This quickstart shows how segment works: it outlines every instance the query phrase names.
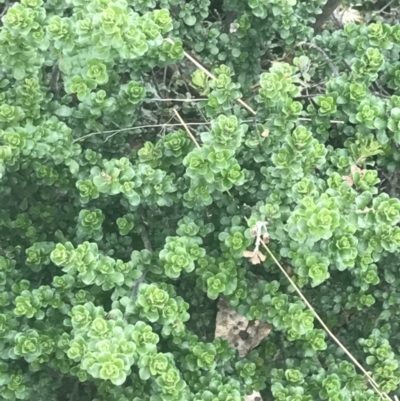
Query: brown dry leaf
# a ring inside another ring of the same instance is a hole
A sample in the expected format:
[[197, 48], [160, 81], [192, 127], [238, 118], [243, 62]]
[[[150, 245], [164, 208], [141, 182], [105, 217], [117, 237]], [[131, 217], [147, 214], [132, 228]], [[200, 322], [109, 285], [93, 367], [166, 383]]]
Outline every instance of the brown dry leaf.
[[250, 395], [246, 395], [245, 397], [245, 401], [262, 401], [262, 398], [260, 393], [255, 391]]
[[264, 138], [269, 136], [270, 132], [270, 131], [269, 129], [265, 129], [261, 134], [262, 138], [263, 136]]
[[350, 176], [342, 176], [343, 179], [351, 186], [353, 186], [354, 182], [352, 177]]
[[334, 13], [335, 17], [340, 21], [342, 25], [345, 25], [349, 23], [357, 22], [361, 22], [363, 21], [363, 17], [359, 11], [353, 8], [349, 7], [345, 7], [341, 9], [337, 9]]
[[258, 254], [259, 253], [254, 253], [253, 257], [251, 259], [250, 257], [250, 262], [254, 265], [262, 263], [261, 262], [261, 260]]
[[259, 252], [251, 251], [244, 251], [243, 254], [243, 256], [249, 259], [251, 263], [255, 265], [265, 261], [266, 259], [266, 257], [262, 252], [258, 251]]
[[262, 239], [265, 245], [266, 243], [266, 245], [269, 244], [270, 240], [270, 235], [268, 233], [264, 233]]
[[352, 165], [350, 169], [351, 169], [351, 173], [354, 174], [356, 172], [360, 173], [360, 175], [363, 175], [365, 171], [365, 170], [360, 169], [358, 166], [354, 165]]
[[216, 321], [216, 325], [215, 336], [227, 340], [230, 344], [230, 345], [237, 349], [240, 357], [244, 357], [246, 355], [254, 348], [270, 333], [272, 326], [269, 324], [257, 320], [249, 322], [247, 318], [237, 313], [234, 309], [229, 306], [228, 302], [221, 297], [218, 302], [218, 311]]
[[256, 237], [258, 233], [257, 228], [255, 227], [253, 227], [250, 232], [250, 233], [252, 237]]
[[284, 265], [283, 266], [285, 270], [289, 276], [292, 276], [293, 272], [293, 270], [290, 266]]
[[230, 33], [236, 33], [238, 30], [240, 26], [238, 23], [231, 23], [230, 26]]
[[254, 253], [253, 257], [250, 260], [250, 261], [253, 265], [260, 264], [261, 262], [260, 258], [257, 253]]
[[254, 255], [254, 251], [244, 251], [243, 253], [243, 257], [248, 258], [252, 258]]

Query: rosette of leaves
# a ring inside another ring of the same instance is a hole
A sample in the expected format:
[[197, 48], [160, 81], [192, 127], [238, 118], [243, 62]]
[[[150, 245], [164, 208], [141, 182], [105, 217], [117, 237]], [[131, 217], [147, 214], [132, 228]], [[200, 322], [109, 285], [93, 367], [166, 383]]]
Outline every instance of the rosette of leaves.
[[208, 99], [206, 103], [201, 105], [207, 112], [209, 116], [214, 116], [226, 112], [231, 108], [230, 103], [234, 100], [240, 98], [241, 94], [239, 91], [240, 85], [234, 83], [232, 77], [234, 74], [232, 70], [226, 65], [221, 65], [217, 68], [215, 68], [213, 72], [216, 78], [211, 80], [206, 77], [203, 71], [199, 70], [195, 71], [192, 75], [192, 82], [195, 87], [202, 89], [203, 93], [207, 93]]
[[102, 64], [99, 60], [93, 59], [91, 59], [87, 61], [87, 70], [85, 71], [87, 78], [95, 81], [99, 85], [103, 85], [107, 83], [109, 78], [107, 72], [107, 67], [103, 62]]
[[95, 307], [92, 302], [87, 302], [83, 305], [78, 305], [73, 307], [69, 314], [71, 317], [71, 323], [74, 330], [78, 332], [86, 330], [96, 317], [104, 317], [106, 312], [100, 307]]
[[214, 345], [210, 343], [205, 344], [200, 342], [199, 344], [195, 345], [192, 350], [195, 362], [198, 368], [206, 370], [212, 370], [216, 365], [215, 359], [216, 351]]
[[152, 376], [158, 376], [162, 374], [167, 371], [169, 367], [173, 367], [173, 363], [172, 354], [153, 353], [155, 354], [146, 355], [140, 358], [138, 365], [140, 369], [139, 374], [142, 380], [148, 380]]
[[295, 98], [299, 93], [299, 87], [295, 85], [298, 81], [295, 75], [297, 69], [286, 63], [280, 63], [275, 63], [270, 69], [268, 73], [263, 73], [260, 77], [260, 81], [259, 100], [269, 106], [274, 106], [286, 102], [288, 98]]
[[146, 198], [148, 204], [156, 204], [159, 206], [171, 206], [173, 197], [170, 195], [176, 191], [176, 187], [174, 183], [175, 178], [175, 174], [166, 175], [166, 172], [160, 169], [154, 169], [145, 164], [138, 164], [138, 178], [141, 182], [140, 189], [140, 194], [142, 198]]
[[339, 227], [341, 219], [343, 219], [340, 214], [335, 199], [323, 193], [317, 203], [310, 197], [303, 198], [302, 204], [296, 212], [292, 214], [288, 221], [288, 230], [289, 234], [293, 239], [298, 238], [308, 239], [311, 241], [317, 241], [321, 239], [327, 239], [331, 238], [336, 228]]
[[[151, 167], [151, 168], [155, 168], [159, 166], [162, 155], [161, 147], [160, 146], [156, 146], [151, 142], [145, 142], [142, 148], [138, 150], [138, 155], [140, 162], [145, 163]], [[159, 145], [159, 143], [156, 144]]]
[[204, 256], [206, 251], [198, 245], [201, 244], [201, 239], [197, 237], [192, 238], [184, 237], [167, 237], [164, 249], [159, 253], [160, 260], [164, 262], [164, 268], [167, 276], [173, 278], [178, 278], [183, 270], [189, 273], [194, 270], [195, 266], [194, 261]]
[[48, 242], [36, 242], [31, 248], [26, 249], [27, 261], [27, 265], [31, 266], [32, 270], [37, 272], [41, 270], [44, 266], [50, 264], [50, 254], [54, 247], [54, 243]]
[[135, 81], [131, 81], [120, 89], [120, 96], [121, 102], [126, 103], [124, 104], [136, 105], [140, 103], [143, 99], [146, 93], [145, 88]]
[[91, 177], [94, 184], [100, 193], [115, 195], [122, 193], [127, 199], [132, 206], [137, 206], [140, 202], [140, 195], [134, 190], [142, 184], [140, 179], [135, 176], [135, 171], [130, 161], [126, 158], [122, 158], [118, 160], [114, 159], [103, 163], [103, 169], [96, 166], [91, 169]]
[[239, 258], [242, 257], [244, 251], [247, 249], [251, 242], [248, 232], [244, 230], [242, 226], [234, 225], [230, 229], [223, 232], [219, 234], [219, 239], [230, 253], [231, 253], [233, 257]]
[[306, 283], [311, 278], [311, 283], [313, 287], [319, 285], [325, 281], [330, 277], [329, 269], [330, 262], [329, 258], [323, 257], [316, 253], [312, 253], [308, 255], [303, 255], [299, 252], [297, 254], [303, 256], [296, 260], [296, 273], [301, 277], [306, 279]]
[[395, 198], [391, 199], [387, 194], [383, 193], [378, 196], [373, 200], [372, 205], [375, 212], [375, 218], [378, 223], [390, 225], [392, 226], [396, 224], [400, 221], [400, 203], [399, 199]]
[[157, 344], [159, 341], [159, 337], [157, 333], [153, 332], [152, 327], [146, 324], [142, 321], [138, 321], [134, 326], [134, 330], [132, 334], [132, 338], [136, 345], [138, 354], [140, 355], [146, 355], [156, 353], [157, 348]]
[[17, 333], [14, 340], [14, 347], [10, 349], [9, 353], [9, 357], [16, 360], [19, 356], [23, 358], [29, 363], [33, 362], [40, 357], [43, 351], [41, 341], [40, 334], [36, 330], [32, 329], [28, 329], [27, 331]]
[[187, 138], [187, 134], [182, 130], [178, 130], [178, 131], [165, 135], [163, 139], [162, 144], [164, 148], [164, 155], [170, 158], [173, 165], [177, 165], [181, 163], [183, 158], [188, 152], [188, 151], [193, 145], [191, 141]]
[[131, 214], [127, 214], [122, 217], [118, 218], [116, 222], [120, 233], [122, 235], [127, 235], [134, 227], [134, 216]]
[[236, 116], [230, 116], [220, 115], [217, 119], [213, 121], [212, 126], [212, 130], [208, 133], [204, 133], [200, 136], [202, 140], [205, 145], [212, 145], [216, 151], [221, 151], [227, 149], [234, 151], [239, 147], [242, 141], [243, 136], [246, 131], [247, 127], [246, 125], [241, 125]]
[[398, 373], [399, 369], [398, 364], [388, 340], [385, 337], [378, 329], [374, 329], [371, 334], [367, 339], [362, 338], [358, 339], [360, 344], [363, 348], [364, 352], [369, 354], [366, 359], [368, 365], [372, 366], [373, 372], [373, 376], [374, 378], [385, 391], [392, 391], [397, 388], [399, 382]]
[[95, 378], [98, 378], [104, 380], [109, 380], [115, 385], [120, 385], [125, 382], [127, 374], [127, 368], [126, 357], [121, 354], [117, 356], [111, 352], [98, 352], [99, 355], [95, 357], [83, 359], [82, 364], [82, 368]]
[[65, 88], [67, 93], [72, 94], [76, 94], [79, 100], [83, 100], [89, 96], [91, 90], [95, 89], [97, 80], [87, 78], [87, 79], [82, 78], [81, 76], [75, 75], [67, 82]]
[[352, 69], [354, 76], [355, 81], [361, 83], [369, 83], [375, 81], [378, 75], [378, 71], [382, 68], [384, 60], [383, 56], [378, 49], [370, 47], [365, 52], [359, 60], [358, 58], [352, 66]]
[[167, 292], [158, 288], [156, 285], [152, 285], [142, 284], [140, 288], [136, 303], [140, 309], [141, 317], [148, 319], [150, 322], [154, 322], [158, 320], [160, 316], [162, 309], [166, 307], [169, 302], [169, 296]]
[[95, 280], [95, 284], [102, 287], [102, 289], [106, 291], [110, 289], [123, 284], [125, 279], [124, 274], [116, 269], [116, 261], [109, 257], [101, 255], [98, 260], [96, 264], [94, 273], [96, 277]]
[[90, 200], [95, 199], [99, 197], [99, 192], [97, 188], [94, 183], [90, 180], [78, 180], [76, 184], [76, 186], [78, 189], [80, 193], [81, 198], [81, 202], [85, 204], [89, 202]]
[[103, 234], [101, 228], [102, 224], [104, 220], [104, 217], [101, 210], [99, 209], [92, 211], [84, 209], [79, 213], [78, 224], [78, 228], [77, 232], [78, 236], [89, 238], [93, 238], [97, 240], [101, 239]]

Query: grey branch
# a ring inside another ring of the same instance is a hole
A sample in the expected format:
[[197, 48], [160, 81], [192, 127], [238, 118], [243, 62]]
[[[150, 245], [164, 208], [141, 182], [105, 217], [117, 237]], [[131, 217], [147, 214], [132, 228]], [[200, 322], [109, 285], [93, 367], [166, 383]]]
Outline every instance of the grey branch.
[[139, 289], [140, 285], [144, 282], [145, 278], [145, 273], [142, 273], [140, 277], [136, 280], [133, 286], [131, 294], [131, 299], [136, 299]]
[[50, 84], [50, 91], [54, 94], [56, 99], [58, 99], [59, 95], [58, 81], [60, 76], [59, 61], [56, 61], [56, 62], [53, 67], [51, 75]]
[[0, 18], [2, 18], [7, 12], [10, 6], [9, 2], [6, 2], [3, 7], [3, 9], [0, 15]]
[[149, 252], [153, 253], [153, 251], [151, 243], [149, 239], [147, 231], [144, 225], [143, 223], [141, 226], [140, 236], [145, 247]]
[[[150, 241], [148, 235], [147, 231], [144, 225], [143, 223], [141, 226], [140, 236], [145, 247], [149, 252], [153, 253], [153, 249]], [[144, 282], [146, 274], [147, 273], [143, 272], [140, 277], [136, 280], [133, 286], [131, 294], [131, 299], [136, 299], [139, 289], [140, 285]]]
[[331, 69], [334, 76], [337, 77], [340, 75], [338, 70], [333, 63], [329, 57], [324, 50], [320, 48], [320, 47], [313, 43], [303, 42], [302, 42], [297, 45], [298, 46], [305, 45], [318, 51], [323, 57]]
[[313, 27], [315, 31], [319, 31], [328, 19], [329, 19], [341, 2], [341, 0], [328, 0], [324, 7], [323, 8], [322, 13], [318, 16], [316, 17], [316, 21], [312, 27]]

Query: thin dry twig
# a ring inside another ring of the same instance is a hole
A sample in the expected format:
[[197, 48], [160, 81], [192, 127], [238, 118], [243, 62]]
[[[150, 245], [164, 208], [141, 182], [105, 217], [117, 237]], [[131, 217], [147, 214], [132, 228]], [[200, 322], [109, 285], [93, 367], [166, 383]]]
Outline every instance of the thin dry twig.
[[332, 71], [334, 76], [338, 77], [340, 75], [338, 70], [333, 63], [329, 57], [324, 50], [320, 48], [320, 47], [313, 43], [305, 42], [304, 41], [297, 44], [296, 47], [305, 45], [306, 46], [316, 49], [323, 57], [329, 66]]
[[[184, 51], [184, 54], [186, 58], [187, 58], [201, 70], [208, 76], [212, 79], [216, 81], [216, 77], [188, 53]], [[242, 100], [237, 98], [237, 102], [249, 111], [254, 115], [256, 115], [256, 112], [248, 105]], [[329, 61], [331, 63], [329, 58], [324, 51], [317, 46], [315, 45], [304, 42], [303, 42], [298, 45], [298, 46], [302, 44], [306, 44], [316, 48], [317, 50], [322, 51], [322, 52]], [[332, 120], [329, 122], [334, 123], [344, 123], [344, 121], [340, 120]], [[172, 39], [168, 38], [164, 39], [173, 45], [175, 43]], [[308, 121], [312, 121], [312, 119], [310, 118], [297, 118], [300, 120]], [[335, 68], [332, 63], [333, 68], [337, 71], [337, 76], [339, 76], [339, 73], [338, 73], [336, 68]]]
[[[342, 120], [330, 120], [330, 123], [342, 124], [346, 123]], [[305, 118], [299, 117], [298, 120], [307, 121], [314, 121], [310, 118]]]
[[206, 98], [183, 98], [185, 99], [179, 98], [175, 99], [167, 98], [153, 98], [151, 99], [145, 99], [144, 102], [199, 102], [209, 100]]
[[[111, 134], [104, 140], [106, 141], [115, 135], [121, 132], [124, 132], [132, 130], [148, 128], [158, 128], [177, 127], [183, 125], [180, 123], [165, 123], [163, 124], [154, 124], [135, 126], [113, 130], [101, 131], [93, 132], [78, 138], [74, 139], [73, 143], [82, 141], [88, 138], [96, 135], [107, 134]], [[188, 123], [184, 123], [188, 126], [200, 126], [211, 125], [211, 122], [192, 122]], [[330, 123], [342, 124], [345, 122], [341, 120], [330, 120]], [[299, 117], [298, 120], [303, 121], [312, 121], [312, 118], [305, 118]], [[243, 120], [242, 123], [254, 123], [254, 120]], [[267, 121], [271, 119], [266, 119]]]
[[387, 8], [395, 1], [393, 0], [391, 0], [381, 8], [381, 9], [371, 13], [370, 18], [366, 21], [366, 25], [370, 23], [370, 22], [373, 18], [381, 13]]
[[116, 132], [111, 135], [107, 136], [104, 141], [105, 142], [106, 142], [111, 138], [121, 132], [121, 130], [117, 130]]
[[[186, 126], [197, 125], [197, 126], [204, 125], [208, 125], [212, 124], [208, 122], [190, 123], [185, 123], [182, 119], [181, 124], [157, 124], [143, 125], [134, 127], [124, 128], [117, 130], [112, 130], [100, 132], [94, 132], [75, 139], [73, 143], [81, 141], [95, 135], [106, 134], [112, 134], [106, 137], [105, 142], [114, 136], [121, 132], [137, 129], [162, 127], [162, 128], [178, 126], [184, 126], [187, 132], [190, 132]], [[194, 58], [191, 55], [184, 51], [185, 57], [187, 58], [200, 69], [208, 76], [215, 81], [216, 77], [203, 66]], [[148, 101], [176, 101], [189, 102], [202, 101], [207, 99], [165, 99], [160, 98], [156, 99], [148, 99]], [[237, 99], [237, 102], [249, 111], [254, 115], [256, 115], [255, 111], [241, 99]], [[312, 118], [300, 117], [299, 116], [298, 120], [305, 121], [312, 121]], [[330, 120], [331, 123], [341, 124], [345, 122], [341, 120]], [[176, 43], [172, 39], [166, 38], [165, 40], [172, 44]], [[252, 120], [245, 120], [242, 122], [255, 122]], [[191, 138], [192, 136], [191, 132], [190, 134]], [[176, 113], [176, 110], [173, 111]]]
[[1, 18], [6, 14], [10, 6], [9, 2], [8, 1], [4, 4], [3, 8], [2, 13], [1, 11], [0, 18]]
[[383, 399], [394, 401], [385, 393], [380, 391], [379, 386], [376, 382], [371, 376], [356, 359], [330, 330], [303, 294], [277, 259], [264, 242], [261, 242], [262, 245], [285, 276], [293, 287], [299, 296], [306, 305], [311, 311], [324, 329], [327, 333], [332, 339], [345, 353], [350, 359], [361, 371], [365, 376], [372, 387], [379, 396]]
[[[185, 51], [184, 50], [184, 54], [187, 59], [188, 59], [200, 69], [208, 76], [212, 79], [216, 81], [216, 77], [202, 65], [189, 54]], [[237, 102], [251, 113], [256, 116], [256, 112], [248, 105], [242, 100], [237, 98]], [[164, 39], [172, 44], [176, 44], [175, 43], [172, 39], [168, 38]]]
[[[152, 128], [156, 128], [163, 127], [161, 128], [170, 127], [175, 127], [182, 126], [182, 124], [180, 123], [166, 123], [164, 124], [154, 124], [135, 126], [126, 128], [122, 128], [118, 130], [109, 130], [100, 132], [100, 131], [91, 133], [75, 139], [73, 142], [78, 142], [88, 138], [95, 135], [108, 134], [113, 134], [121, 132], [133, 130], [137, 129]], [[186, 123], [186, 125], [195, 126], [207, 125], [211, 125], [211, 123], [209, 122], [194, 122], [190, 123]], [[251, 122], [254, 120], [246, 120], [242, 122]]]
[[176, 109], [173, 109], [174, 112], [177, 118], [181, 123], [185, 129], [187, 133], [192, 140], [199, 149], [200, 147], [200, 146], [198, 142], [192, 133], [187, 125], [182, 118], [179, 113]]

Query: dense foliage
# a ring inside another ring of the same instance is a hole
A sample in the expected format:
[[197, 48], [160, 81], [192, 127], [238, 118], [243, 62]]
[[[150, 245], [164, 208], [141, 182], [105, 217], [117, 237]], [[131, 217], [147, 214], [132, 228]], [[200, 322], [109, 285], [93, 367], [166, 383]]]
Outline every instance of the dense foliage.
[[[377, 401], [379, 397], [339, 347], [326, 335], [264, 248], [250, 260], [242, 255], [255, 249], [254, 228], [258, 224], [269, 239], [269, 247], [330, 328], [389, 395], [400, 395], [400, 276], [398, 271], [400, 243], [398, 180], [400, 161], [400, 27], [393, 13], [379, 13], [382, 3], [367, 0], [364, 6], [371, 23], [352, 23], [335, 30], [330, 22], [320, 34], [312, 28], [325, 0], [22, 0], [16, 3], [4, 2], [0, 40], [0, 242], [0, 398], [9, 400], [140, 401], [237, 401], [258, 390], [266, 400], [293, 401]], [[225, 297], [241, 315], [273, 324], [272, 333], [243, 359], [225, 340], [214, 338], [217, 297]], [[184, 56], [186, 50], [213, 73], [215, 80]], [[173, 111], [177, 109], [199, 144], [193, 142]], [[255, 110], [255, 115], [236, 102], [240, 98]], [[399, 6], [396, 0], [386, 12]]]

